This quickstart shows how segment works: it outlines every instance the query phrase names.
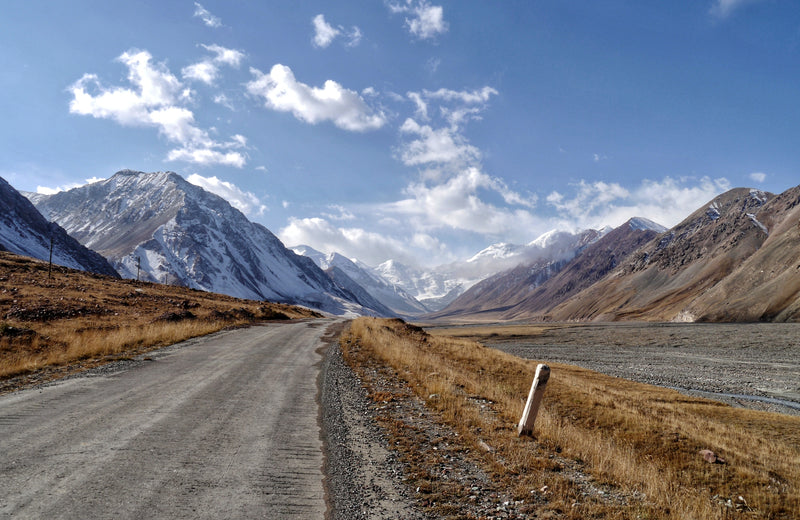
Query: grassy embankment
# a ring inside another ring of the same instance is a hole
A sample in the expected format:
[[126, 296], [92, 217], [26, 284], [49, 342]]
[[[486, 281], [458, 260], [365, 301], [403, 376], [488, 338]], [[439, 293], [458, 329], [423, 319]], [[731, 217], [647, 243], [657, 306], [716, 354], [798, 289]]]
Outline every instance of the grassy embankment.
[[178, 287], [116, 279], [53, 266], [52, 276], [48, 278], [48, 263], [0, 251], [0, 380], [22, 375], [57, 369], [60, 374], [74, 368], [85, 368], [235, 326], [266, 320], [311, 317], [314, 313], [306, 309], [257, 301], [245, 300]]
[[[517, 499], [535, 503], [535, 510], [541, 517], [576, 518], [636, 518], [691, 519], [737, 518], [800, 519], [800, 418], [735, 408], [714, 401], [689, 397], [672, 390], [626, 381], [569, 365], [551, 364], [552, 374], [536, 424], [534, 438], [517, 438], [515, 425], [521, 414], [537, 363], [524, 360], [467, 340], [433, 336], [396, 320], [363, 319], [355, 320], [340, 342], [346, 359], [369, 380], [363, 367], [389, 367], [448, 425], [456, 430], [470, 453], [479, 455], [483, 469]], [[442, 504], [447, 498], [436, 491], [445, 484], [424, 476], [424, 468], [418, 468], [416, 485], [425, 492], [436, 496], [442, 511], [453, 512]], [[616, 492], [586, 496], [575, 481], [575, 465], [602, 487]], [[724, 464], [709, 464], [697, 452], [708, 448], [726, 460]], [[393, 445], [402, 446], [403, 429], [409, 427], [398, 420]], [[467, 499], [468, 490], [461, 493], [448, 488], [453, 504]], [[488, 415], [475, 404], [490, 401], [493, 413]], [[609, 500], [609, 495], [628, 497], [623, 500]], [[408, 462], [420, 458], [406, 453]]]

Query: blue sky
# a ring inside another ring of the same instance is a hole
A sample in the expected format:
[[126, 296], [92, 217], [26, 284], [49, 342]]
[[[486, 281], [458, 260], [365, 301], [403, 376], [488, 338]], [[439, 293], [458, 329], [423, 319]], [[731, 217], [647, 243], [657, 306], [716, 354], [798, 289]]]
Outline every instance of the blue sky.
[[353, 2], [239, 1], [145, 1], [134, 2], [29, 0], [0, 6], [0, 56], [3, 124], [0, 129], [0, 175], [21, 191], [59, 190], [110, 176], [119, 169], [171, 170], [227, 198], [253, 220], [264, 224], [290, 246], [304, 243], [326, 252], [335, 250], [374, 265], [390, 258], [426, 266], [463, 258], [494, 242], [527, 243], [549, 229], [616, 226], [633, 216], [645, 216], [669, 227], [725, 189], [744, 185], [778, 193], [798, 184], [800, 125], [800, 9], [790, 0], [602, 1], [491, 1], [379, 0]]

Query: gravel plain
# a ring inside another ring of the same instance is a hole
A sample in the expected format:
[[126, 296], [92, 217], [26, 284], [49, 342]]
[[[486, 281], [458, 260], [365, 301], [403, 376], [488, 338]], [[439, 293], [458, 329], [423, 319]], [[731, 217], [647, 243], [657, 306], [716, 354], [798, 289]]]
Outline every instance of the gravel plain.
[[737, 406], [800, 415], [800, 324], [753, 323], [749, 324], [651, 323], [555, 324], [540, 334], [525, 334], [522, 327], [519, 334], [481, 336], [477, 327], [475, 337], [484, 344], [524, 358], [575, 365], [611, 375], [650, 384], [678, 389], [686, 393], [721, 400]]

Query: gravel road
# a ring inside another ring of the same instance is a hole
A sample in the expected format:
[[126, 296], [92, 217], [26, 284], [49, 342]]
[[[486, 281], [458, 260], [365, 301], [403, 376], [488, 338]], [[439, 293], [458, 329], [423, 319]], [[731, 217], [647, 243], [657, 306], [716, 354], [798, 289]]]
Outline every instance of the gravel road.
[[46, 386], [0, 396], [0, 518], [72, 518], [86, 520], [106, 518], [323, 518], [326, 511], [322, 469], [323, 457], [317, 398], [317, 378], [321, 364], [320, 339], [331, 321], [275, 324], [223, 332], [148, 354], [147, 358], [98, 369]]
[[491, 336], [478, 338], [485, 344], [525, 358], [576, 365], [615, 376], [656, 385], [677, 388], [687, 393], [722, 400], [738, 406], [800, 415], [800, 324], [753, 323], [742, 324], [612, 323], [608, 324], [559, 324], [539, 335]]

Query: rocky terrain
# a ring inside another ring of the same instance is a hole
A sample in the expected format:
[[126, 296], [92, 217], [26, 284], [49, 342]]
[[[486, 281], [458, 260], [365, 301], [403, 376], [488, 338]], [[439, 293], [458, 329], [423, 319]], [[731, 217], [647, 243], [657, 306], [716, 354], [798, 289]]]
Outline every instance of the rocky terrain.
[[680, 389], [689, 393], [725, 401], [738, 406], [800, 415], [800, 324], [689, 324], [607, 323], [603, 324], [557, 324], [545, 328], [543, 332], [530, 334], [522, 325], [510, 335], [483, 335], [478, 328], [473, 336], [484, 344], [524, 358], [571, 364], [639, 382]]

